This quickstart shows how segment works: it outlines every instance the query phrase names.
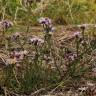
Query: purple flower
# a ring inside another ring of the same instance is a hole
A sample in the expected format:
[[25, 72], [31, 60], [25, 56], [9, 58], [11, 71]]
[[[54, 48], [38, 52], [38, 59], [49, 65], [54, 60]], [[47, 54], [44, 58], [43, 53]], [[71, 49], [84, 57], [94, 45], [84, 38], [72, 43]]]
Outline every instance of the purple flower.
[[65, 58], [70, 61], [74, 61], [76, 59], [77, 55], [78, 54], [71, 52], [73, 51], [67, 50], [65, 54]]
[[72, 35], [76, 37], [80, 36], [80, 32], [76, 32]]
[[10, 58], [14, 59], [15, 57], [17, 61], [19, 61], [24, 59], [24, 55], [25, 57], [28, 53], [28, 51], [26, 50], [22, 50], [24, 51], [20, 50], [20, 51], [15, 50], [10, 53]]
[[38, 20], [40, 24], [51, 25], [52, 23], [51, 19], [47, 17], [43, 18], [45, 17], [42, 17]]
[[30, 42], [34, 44], [35, 45], [40, 45], [44, 43], [44, 40], [37, 37], [33, 37], [35, 38], [30, 38]]
[[69, 60], [74, 61], [76, 59], [77, 55], [73, 53], [74, 54], [69, 54], [68, 57]]
[[1, 24], [3, 29], [7, 29], [13, 26], [13, 23], [9, 21], [5, 20], [1, 22]]
[[82, 28], [80, 29], [84, 30], [90, 25], [88, 24], [80, 24], [82, 25], [77, 25], [77, 27]]
[[20, 33], [16, 32], [17, 33], [14, 33], [11, 37], [12, 40], [15, 41], [20, 37]]
[[[40, 24], [42, 24], [45, 32], [53, 32], [56, 30], [52, 25], [52, 22], [50, 18], [46, 17], [44, 17], [46, 18], [42, 17], [38, 20]], [[51, 33], [51, 34], [52, 34], [53, 33]]]

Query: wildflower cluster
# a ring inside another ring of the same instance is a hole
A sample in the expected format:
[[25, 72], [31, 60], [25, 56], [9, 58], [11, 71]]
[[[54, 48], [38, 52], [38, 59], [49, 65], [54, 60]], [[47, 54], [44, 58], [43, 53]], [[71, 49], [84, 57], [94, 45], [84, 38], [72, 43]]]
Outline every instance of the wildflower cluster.
[[18, 50], [14, 49], [13, 50], [10, 54], [10, 58], [14, 59], [14, 58], [18, 61], [23, 60], [25, 55], [27, 55], [28, 52], [25, 50], [20, 50], [16, 49]]
[[[95, 65], [96, 61], [96, 56], [94, 53], [96, 52], [96, 48], [94, 45], [96, 41], [96, 37], [94, 36], [90, 37], [88, 36], [89, 34], [86, 35], [87, 30], [85, 25], [79, 25], [79, 31], [75, 31], [71, 36], [67, 38], [63, 38], [62, 42], [53, 38], [55, 36], [49, 33], [54, 33], [55, 29], [53, 26], [52, 20], [47, 17], [43, 17], [38, 20], [40, 25], [42, 25], [44, 29], [44, 33], [40, 36], [31, 35], [30, 32], [28, 34], [19, 32], [11, 33], [11, 35], [5, 36], [5, 41], [7, 42], [1, 42], [7, 46], [4, 46], [0, 47], [0, 50], [4, 50], [4, 51], [7, 56], [0, 56], [0, 64], [5, 66], [3, 68], [0, 66], [0, 68], [5, 71], [3, 71], [3, 74], [5, 74], [6, 78], [4, 79], [2, 84], [6, 85], [6, 88], [14, 90], [14, 92], [22, 93], [21, 92], [25, 94], [25, 92], [31, 94], [31, 92], [35, 90], [35, 87], [39, 89], [40, 88], [48, 86], [51, 84], [62, 81], [63, 82], [64, 81], [65, 83], [72, 82], [72, 83], [68, 85], [69, 88], [73, 82], [74, 83], [74, 88], [76, 87], [78, 91], [84, 92], [87, 90], [92, 89], [91, 87], [83, 86], [82, 84], [77, 86], [77, 80], [83, 81], [81, 80], [90, 77], [94, 79], [96, 74], [96, 69], [93, 64], [94, 63]], [[2, 27], [2, 29], [8, 31], [7, 29], [11, 27], [13, 25], [12, 24], [6, 21], [5, 23], [5, 21], [1, 23]], [[93, 86], [92, 84], [88, 83], [86, 84], [89, 86]], [[60, 39], [62, 39], [61, 36]], [[68, 81], [66, 79], [67, 77]]]
[[40, 24], [42, 24], [45, 32], [54, 32], [55, 30], [56, 29], [52, 26], [52, 22], [50, 18], [46, 17], [44, 17], [46, 18], [42, 17], [38, 20]]
[[42, 45], [44, 42], [44, 40], [40, 38], [36, 37], [31, 38], [29, 39], [29, 43], [36, 45]]

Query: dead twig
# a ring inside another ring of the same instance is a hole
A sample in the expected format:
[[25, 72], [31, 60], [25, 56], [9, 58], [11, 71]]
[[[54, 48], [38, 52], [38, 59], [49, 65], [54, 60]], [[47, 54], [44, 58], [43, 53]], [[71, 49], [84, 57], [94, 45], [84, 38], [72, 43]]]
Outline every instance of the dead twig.
[[35, 96], [35, 95], [40, 93], [40, 92], [45, 90], [45, 88], [42, 88], [38, 90], [30, 94], [32, 95], [29, 96]]

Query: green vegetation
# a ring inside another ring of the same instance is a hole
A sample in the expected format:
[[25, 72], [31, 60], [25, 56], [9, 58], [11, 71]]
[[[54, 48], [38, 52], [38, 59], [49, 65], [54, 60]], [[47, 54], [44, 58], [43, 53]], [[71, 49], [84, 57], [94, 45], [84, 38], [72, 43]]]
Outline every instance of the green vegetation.
[[[32, 20], [30, 20], [33, 25], [36, 25], [37, 23], [37, 18], [42, 16], [46, 17], [45, 16], [49, 17], [53, 19], [55, 23], [64, 24], [72, 24], [89, 23], [95, 23], [96, 21], [96, 17], [95, 19], [96, 15], [95, 13], [96, 11], [96, 1], [94, 0], [58, 0], [60, 1], [56, 0], [41, 0], [41, 2], [34, 2], [34, 4], [32, 4], [30, 14], [30, 19]], [[0, 0], [1, 1], [0, 4], [1, 5], [0, 8], [1, 9], [0, 13], [1, 19], [4, 18], [14, 20], [14, 22], [17, 21], [15, 22], [20, 22], [24, 24], [23, 21], [25, 21], [27, 17], [28, 9], [24, 3], [24, 1], [27, 1], [25, 0]], [[38, 1], [40, 0], [36, 0]]]
[[[95, 96], [96, 92], [96, 35], [96, 23], [95, 25], [96, 16], [95, 11], [96, 13], [96, 0], [0, 0], [0, 21], [1, 19], [0, 26], [0, 96], [42, 96], [46, 94], [50, 95], [59, 96], [57, 95], [64, 96]], [[53, 26], [56, 25], [56, 28]]]

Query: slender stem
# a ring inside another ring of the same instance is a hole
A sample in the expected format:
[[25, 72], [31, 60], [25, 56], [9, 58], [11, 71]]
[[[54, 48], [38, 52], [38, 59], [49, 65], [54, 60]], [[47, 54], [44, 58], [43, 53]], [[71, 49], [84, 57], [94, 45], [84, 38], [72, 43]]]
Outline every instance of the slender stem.
[[26, 33], [28, 33], [30, 28], [30, 17], [31, 9], [29, 5], [28, 10], [28, 15], [27, 19], [28, 17], [27, 28]]
[[17, 83], [18, 83], [19, 87], [20, 85], [20, 83], [16, 75], [15, 69], [13, 67], [13, 73]]
[[68, 6], [70, 14], [71, 20], [72, 18], [72, 22], [74, 22], [74, 20], [71, 7], [73, 6], [71, 5], [70, 4], [70, 0], [68, 0]]
[[4, 6], [2, 16], [2, 22], [5, 18], [5, 12], [6, 8]]
[[76, 37], [76, 46], [77, 54], [77, 58], [79, 55], [79, 46], [78, 37]]
[[60, 76], [60, 79], [62, 79], [62, 75], [60, 70], [58, 66], [56, 60], [57, 62], [56, 53], [55, 55], [55, 50], [54, 46], [55, 48], [54, 41], [53, 39], [52, 41], [53, 49], [53, 51], [51, 47], [51, 50], [54, 61], [55, 66]]
[[85, 36], [84, 35], [84, 30], [85, 32], [84, 28], [82, 31], [82, 36], [84, 41]]
[[16, 23], [17, 15], [19, 9], [18, 5], [15, 12], [14, 21], [14, 23]]

